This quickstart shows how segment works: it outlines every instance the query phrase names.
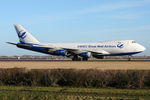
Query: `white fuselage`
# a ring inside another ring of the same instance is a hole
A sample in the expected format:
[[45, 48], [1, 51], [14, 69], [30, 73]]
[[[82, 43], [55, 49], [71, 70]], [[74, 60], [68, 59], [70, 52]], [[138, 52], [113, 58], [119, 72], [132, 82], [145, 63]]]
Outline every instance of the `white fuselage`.
[[146, 48], [132, 40], [123, 40], [119, 41], [112, 41], [97, 43], [41, 43], [41, 45], [44, 45], [58, 49], [61, 48], [66, 48], [78, 50], [78, 53], [85, 51], [101, 52], [100, 53], [103, 51], [105, 51], [105, 53], [103, 54], [99, 54], [102, 55], [122, 55], [120, 54], [125, 55], [130, 55], [134, 54], [139, 53], [145, 50], [145, 49]]

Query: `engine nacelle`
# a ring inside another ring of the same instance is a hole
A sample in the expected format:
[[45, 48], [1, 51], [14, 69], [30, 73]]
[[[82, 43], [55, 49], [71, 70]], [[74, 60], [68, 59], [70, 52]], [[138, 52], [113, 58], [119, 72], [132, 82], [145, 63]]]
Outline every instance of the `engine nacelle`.
[[84, 52], [79, 55], [82, 57], [90, 58], [92, 54], [90, 53], [92, 52]]
[[67, 55], [67, 51], [63, 49], [61, 50], [57, 50], [54, 52], [58, 55], [63, 55], [63, 56]]
[[55, 55], [59, 55], [66, 56], [67, 55], [67, 51], [63, 49], [60, 50], [52, 51], [50, 53]]

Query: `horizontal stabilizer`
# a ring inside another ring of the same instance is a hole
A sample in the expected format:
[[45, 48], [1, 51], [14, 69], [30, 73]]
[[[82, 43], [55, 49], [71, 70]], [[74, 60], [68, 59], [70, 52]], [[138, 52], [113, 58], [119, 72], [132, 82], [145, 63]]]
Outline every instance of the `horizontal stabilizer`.
[[18, 46], [19, 47], [32, 47], [34, 45], [24, 44], [19, 44], [10, 42], [6, 42], [6, 43]]
[[7, 42], [6, 43], [14, 45], [17, 45], [17, 43]]

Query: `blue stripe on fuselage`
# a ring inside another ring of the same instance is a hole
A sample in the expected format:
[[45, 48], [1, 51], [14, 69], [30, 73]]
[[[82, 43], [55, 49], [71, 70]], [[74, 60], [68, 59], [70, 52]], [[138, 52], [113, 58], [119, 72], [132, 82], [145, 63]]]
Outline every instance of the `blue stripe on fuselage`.
[[[40, 46], [40, 44], [26, 43], [19, 43], [17, 44], [22, 44], [31, 45], [31, 47], [25, 46], [19, 46], [17, 47], [21, 48], [34, 51], [47, 54], [51, 54], [45, 49], [47, 48], [42, 47], [38, 47], [39, 44]], [[34, 46], [35, 44], [36, 46]]]
[[140, 51], [136, 52], [131, 52], [123, 53], [113, 54], [108, 55], [110, 56], [119, 56], [128, 55], [132, 55], [137, 54], [142, 52], [143, 51]]
[[33, 46], [31, 47], [25, 47], [22, 49], [26, 49], [39, 52], [49, 54], [46, 49], [47, 48], [41, 47]]

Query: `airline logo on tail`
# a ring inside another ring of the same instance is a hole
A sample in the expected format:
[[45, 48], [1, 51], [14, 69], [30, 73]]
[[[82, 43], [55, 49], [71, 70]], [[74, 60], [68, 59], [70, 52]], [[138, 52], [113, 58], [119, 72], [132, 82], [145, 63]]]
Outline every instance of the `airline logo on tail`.
[[22, 31], [21, 31], [19, 32], [18, 33], [18, 37], [22, 39], [26, 38], [26, 32]]

